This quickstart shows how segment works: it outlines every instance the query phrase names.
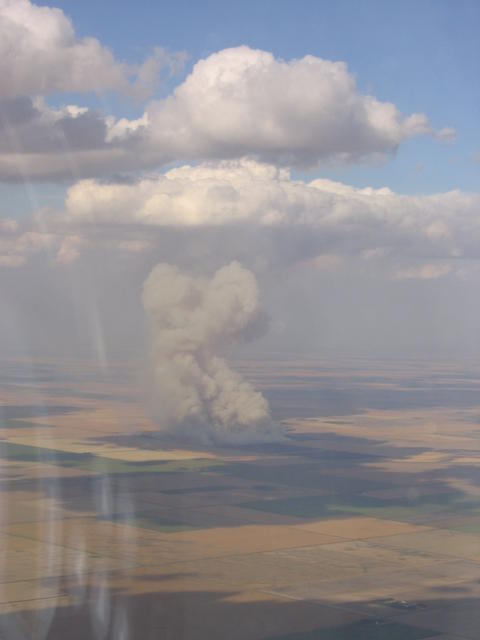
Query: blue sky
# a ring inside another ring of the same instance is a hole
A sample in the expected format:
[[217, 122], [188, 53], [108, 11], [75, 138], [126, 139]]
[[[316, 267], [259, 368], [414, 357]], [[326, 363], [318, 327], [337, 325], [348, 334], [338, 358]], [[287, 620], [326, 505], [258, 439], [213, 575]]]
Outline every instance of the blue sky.
[[322, 175], [360, 186], [387, 186], [404, 193], [428, 193], [458, 188], [473, 191], [478, 190], [480, 165], [474, 159], [480, 148], [479, 126], [480, 85], [478, 81], [480, 61], [480, 3], [466, 0], [458, 2], [426, 1], [395, 3], [375, 0], [327, 2], [248, 1], [240, 3], [179, 1], [174, 3], [138, 1], [134, 6], [128, 2], [66, 0], [58, 4], [72, 19], [79, 36], [93, 35], [114, 51], [117, 57], [131, 61], [139, 60], [156, 44], [171, 50], [184, 50], [189, 55], [186, 72], [196, 60], [222, 48], [244, 44], [269, 51], [284, 59], [296, 58], [311, 54], [328, 59], [345, 61], [356, 78], [360, 91], [375, 95], [378, 99], [393, 102], [404, 114], [423, 110], [435, 127], [452, 126], [457, 130], [457, 143], [442, 146], [431, 139], [413, 139], [403, 144], [395, 158], [380, 166], [369, 165], [322, 171]]
[[[189, 57], [183, 73], [163, 85], [159, 95], [168, 94], [197, 60], [223, 48], [244, 44], [269, 51], [286, 60], [310, 54], [335, 61], [345, 61], [356, 79], [359, 90], [395, 104], [402, 113], [424, 112], [436, 130], [449, 125], [458, 131], [455, 144], [442, 144], [429, 137], [416, 137], [404, 142], [394, 156], [379, 164], [368, 162], [338, 167], [326, 167], [300, 176], [305, 178], [326, 177], [357, 186], [389, 187], [399, 193], [425, 194], [456, 189], [478, 191], [480, 163], [475, 159], [480, 149], [479, 118], [480, 92], [479, 74], [480, 58], [480, 3], [467, 0], [453, 3], [441, 0], [397, 3], [373, 0], [336, 2], [268, 0], [237, 3], [218, 1], [194, 2], [183, 0], [174, 3], [138, 1], [133, 5], [129, 2], [63, 0], [56, 5], [71, 18], [78, 37], [93, 36], [113, 51], [117, 59], [138, 63], [157, 45], [172, 51], [185, 51]], [[61, 206], [66, 185], [37, 183], [26, 190], [15, 185], [0, 184], [0, 196], [10, 215], [21, 216], [40, 206]], [[94, 95], [49, 96], [50, 103], [72, 103], [96, 106], [120, 116], [139, 114], [143, 106], [112, 95], [99, 99]]]

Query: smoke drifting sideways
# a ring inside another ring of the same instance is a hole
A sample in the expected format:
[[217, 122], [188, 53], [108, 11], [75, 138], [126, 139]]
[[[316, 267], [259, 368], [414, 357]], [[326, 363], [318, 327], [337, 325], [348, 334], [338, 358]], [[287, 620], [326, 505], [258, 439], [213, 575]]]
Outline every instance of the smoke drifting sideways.
[[235, 261], [216, 271], [210, 279], [182, 272], [175, 266], [161, 263], [154, 267], [144, 283], [142, 300], [149, 322], [153, 389], [152, 398], [153, 410], [160, 429], [175, 440], [203, 445], [237, 445], [284, 440], [284, 429], [272, 420], [267, 400], [236, 372], [232, 369], [221, 355], [226, 348], [246, 338], [259, 315], [259, 291], [254, 274]]

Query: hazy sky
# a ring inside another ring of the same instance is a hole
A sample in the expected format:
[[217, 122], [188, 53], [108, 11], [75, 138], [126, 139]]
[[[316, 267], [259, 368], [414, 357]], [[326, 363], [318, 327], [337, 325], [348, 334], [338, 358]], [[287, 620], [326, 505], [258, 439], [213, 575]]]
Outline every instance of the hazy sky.
[[[258, 312], [245, 337], [254, 339], [253, 353], [272, 351], [404, 354], [416, 352], [467, 354], [479, 350], [480, 223], [479, 54], [480, 5], [476, 2], [311, 2], [303, 1], [134, 3], [86, 0], [36, 5], [24, 0], [0, 0], [0, 349], [11, 354], [93, 355], [103, 365], [113, 356], [141, 353], [146, 343], [142, 285], [156, 263], [166, 263], [184, 278], [211, 278], [234, 261], [254, 277], [259, 294]], [[246, 303], [240, 292], [232, 307]], [[191, 308], [183, 300], [177, 309]]]

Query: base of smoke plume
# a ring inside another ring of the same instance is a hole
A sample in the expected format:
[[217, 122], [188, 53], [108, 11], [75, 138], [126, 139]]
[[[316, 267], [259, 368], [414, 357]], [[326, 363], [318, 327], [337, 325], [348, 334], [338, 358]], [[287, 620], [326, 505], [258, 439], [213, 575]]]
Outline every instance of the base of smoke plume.
[[160, 417], [156, 421], [159, 430], [158, 434], [159, 438], [168, 444], [183, 445], [193, 445], [207, 448], [228, 446], [229, 447], [270, 443], [276, 443], [287, 442], [286, 429], [280, 424], [273, 421], [266, 421], [253, 425], [239, 425], [231, 427], [227, 430], [222, 426], [217, 426], [196, 420], [185, 421], [184, 423], [164, 426]]

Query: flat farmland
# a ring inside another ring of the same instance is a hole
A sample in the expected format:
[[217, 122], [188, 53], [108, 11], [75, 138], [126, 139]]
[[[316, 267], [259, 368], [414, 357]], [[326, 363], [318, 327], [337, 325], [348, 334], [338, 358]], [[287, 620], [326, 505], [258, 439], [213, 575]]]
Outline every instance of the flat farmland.
[[[381, 640], [386, 639], [477, 640], [478, 618], [474, 605], [480, 595], [480, 449], [477, 436], [480, 407], [473, 392], [479, 372], [473, 367], [468, 377], [452, 364], [423, 365], [422, 373], [408, 362], [394, 369], [380, 362], [338, 363], [329, 367], [307, 360], [300, 362], [238, 362], [238, 366], [269, 396], [274, 414], [289, 428], [286, 442], [228, 448], [194, 447], [164, 440], [147, 415], [128, 376], [104, 382], [94, 370], [69, 372], [76, 384], [61, 383], [62, 365], [51, 363], [52, 381], [39, 384], [25, 380], [0, 391], [0, 638], [103, 638], [115, 640], [128, 629], [127, 638], [302, 640]], [[459, 389], [464, 384], [468, 392], [448, 395], [441, 410], [430, 401], [432, 387]], [[338, 402], [338, 414], [321, 402], [329, 390]], [[22, 381], [22, 365], [18, 362], [17, 380]]]

